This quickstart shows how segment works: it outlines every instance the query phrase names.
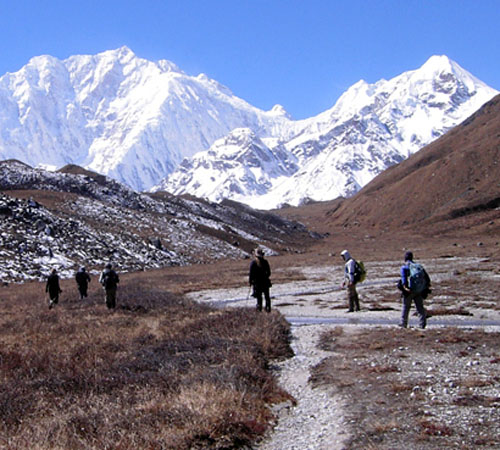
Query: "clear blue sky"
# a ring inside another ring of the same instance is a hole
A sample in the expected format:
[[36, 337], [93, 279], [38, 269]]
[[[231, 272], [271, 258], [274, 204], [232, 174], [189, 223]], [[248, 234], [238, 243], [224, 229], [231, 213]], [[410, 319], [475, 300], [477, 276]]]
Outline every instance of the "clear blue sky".
[[153, 60], [166, 59], [175, 63], [188, 74], [204, 73], [229, 87], [235, 94], [259, 108], [268, 109], [277, 103], [281, 104], [297, 119], [315, 115], [331, 107], [347, 88], [361, 79], [371, 82], [384, 78], [388, 79], [405, 71], [418, 68], [433, 54], [445, 54], [492, 87], [500, 90], [500, 0], [140, 0], [0, 0], [0, 75], [19, 70], [31, 57], [46, 54], [62, 59], [74, 54], [92, 54], [126, 45], [140, 57]]

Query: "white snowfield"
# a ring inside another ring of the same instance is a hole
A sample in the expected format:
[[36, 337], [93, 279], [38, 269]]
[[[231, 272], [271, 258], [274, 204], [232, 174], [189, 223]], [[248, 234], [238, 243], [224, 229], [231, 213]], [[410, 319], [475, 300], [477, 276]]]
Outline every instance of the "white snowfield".
[[188, 193], [215, 201], [229, 198], [266, 210], [287, 203], [297, 205], [309, 199], [324, 200], [353, 194], [383, 170], [407, 157], [465, 119], [497, 93], [445, 56], [433, 56], [419, 69], [372, 84], [360, 81], [347, 90], [332, 108], [314, 117], [303, 120], [292, 120], [282, 106], [277, 105], [269, 111], [260, 110], [234, 95], [229, 89], [204, 75], [190, 76], [179, 69], [174, 63], [163, 60], [154, 62], [139, 58], [127, 46], [95, 55], [77, 55], [62, 61], [50, 56], [35, 57], [18, 72], [5, 74], [0, 79], [0, 160], [16, 158], [30, 165], [59, 168], [69, 163], [76, 164], [114, 178], [137, 190], [166, 190], [176, 194]]

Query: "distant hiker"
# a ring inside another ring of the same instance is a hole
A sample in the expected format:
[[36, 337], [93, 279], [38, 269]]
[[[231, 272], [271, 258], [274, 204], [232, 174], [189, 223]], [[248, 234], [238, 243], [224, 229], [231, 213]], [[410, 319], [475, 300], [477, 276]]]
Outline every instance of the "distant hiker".
[[360, 281], [361, 273], [361, 268], [355, 259], [352, 258], [348, 250], [344, 250], [340, 253], [345, 263], [344, 270], [344, 279], [342, 285], [343, 288], [347, 286], [348, 302], [349, 307], [348, 312], [360, 311], [359, 298], [356, 288], [356, 284]]
[[117, 285], [119, 282], [119, 277], [117, 273], [112, 269], [112, 264], [108, 263], [105, 268], [102, 272], [100, 276], [99, 281], [102, 285], [105, 292], [105, 301], [106, 305], [109, 309], [113, 309], [116, 305], [116, 301]]
[[270, 266], [268, 262], [264, 257], [264, 253], [262, 249], [259, 248], [254, 251], [254, 260], [250, 263], [249, 279], [249, 283], [253, 288], [252, 296], [256, 297], [257, 303], [256, 307], [258, 311], [262, 311], [262, 297], [264, 294], [265, 300], [265, 312], [271, 312], [271, 302], [269, 289], [272, 285], [270, 278], [271, 274]]
[[80, 299], [87, 297], [88, 285], [91, 281], [91, 277], [90, 276], [86, 271], [85, 267], [81, 267], [78, 271], [75, 276], [75, 278], [78, 288], [78, 290], [80, 294]]
[[431, 282], [429, 276], [421, 264], [414, 262], [412, 251], [407, 251], [404, 256], [405, 262], [402, 266], [400, 271], [401, 279], [398, 286], [402, 293], [402, 299], [403, 303], [401, 321], [400, 326], [406, 328], [408, 324], [408, 318], [412, 301], [414, 302], [419, 316], [419, 324], [423, 330], [426, 326], [427, 313], [423, 305], [424, 300], [430, 291], [430, 286]]
[[59, 280], [59, 276], [57, 274], [57, 270], [54, 268], [48, 278], [46, 283], [46, 287], [45, 291], [49, 296], [49, 303], [48, 305], [50, 310], [56, 303], [57, 305], [59, 298], [59, 294], [63, 292], [60, 288]]

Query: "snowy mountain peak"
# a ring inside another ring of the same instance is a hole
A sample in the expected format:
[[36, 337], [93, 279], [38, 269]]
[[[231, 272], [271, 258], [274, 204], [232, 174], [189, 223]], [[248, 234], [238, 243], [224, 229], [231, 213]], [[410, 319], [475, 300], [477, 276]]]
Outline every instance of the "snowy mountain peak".
[[433, 55], [423, 64], [419, 70], [422, 72], [432, 72], [449, 71], [453, 71], [453, 67], [458, 65], [445, 55]]
[[183, 158], [209, 148], [214, 141], [238, 127], [248, 127], [258, 130], [264, 138], [280, 132], [288, 120], [256, 108], [234, 96], [229, 89], [204, 75], [193, 77], [184, 73], [174, 64], [165, 60], [154, 62], [138, 58], [127, 46], [93, 55], [75, 55], [63, 61], [47, 56], [33, 58], [28, 65], [15, 74], [8, 74], [0, 78], [0, 104], [4, 107], [0, 121], [0, 159], [18, 158], [35, 167], [41, 164], [60, 167], [68, 163], [76, 164], [115, 178], [138, 190], [145, 190], [158, 183], [178, 166]]
[[277, 104], [273, 106], [273, 107], [270, 111], [271, 114], [277, 116], [282, 116], [287, 118], [289, 119], [293, 118], [291, 116], [282, 105], [278, 104]]
[[251, 129], [247, 128], [237, 128], [232, 130], [228, 135], [214, 142], [211, 148], [218, 147], [225, 147], [229, 145], [236, 144], [243, 146], [247, 146], [252, 144], [258, 140], [256, 135]]
[[[331, 109], [312, 118], [292, 123], [288, 135], [274, 140], [264, 139], [269, 151], [280, 157], [275, 166], [283, 170], [274, 172], [275, 176], [265, 179], [266, 189], [263, 195], [248, 177], [237, 177], [241, 170], [233, 170], [227, 165], [213, 177], [221, 187], [230, 179], [232, 189], [204, 189], [208, 184], [203, 177], [207, 173], [187, 162], [183, 163], [181, 178], [176, 171], [162, 184], [162, 188], [178, 194], [187, 192], [214, 200], [229, 197], [258, 208], [271, 208], [286, 204], [297, 205], [310, 200], [329, 200], [339, 196], [351, 196], [379, 173], [409, 156], [465, 119], [497, 93], [445, 56], [433, 56], [419, 69], [404, 73], [390, 80], [384, 80], [371, 84], [361, 80], [348, 89]], [[211, 174], [219, 162], [226, 159], [226, 154], [221, 150], [227, 148], [215, 143], [210, 150]], [[241, 150], [249, 148], [247, 142], [236, 143], [231, 140], [232, 145], [239, 145]], [[232, 156], [239, 155], [238, 148], [231, 147]], [[197, 179], [196, 186], [187, 181]], [[230, 140], [221, 142], [227, 145]]]
[[189, 193], [217, 200], [228, 197], [267, 208], [285, 203], [298, 204], [306, 199], [325, 200], [341, 195], [351, 195], [381, 171], [411, 154], [466, 118], [497, 93], [445, 56], [433, 56], [420, 68], [377, 83], [358, 82], [343, 94], [332, 108], [312, 118], [294, 122], [280, 104], [265, 112], [235, 96], [230, 89], [205, 75], [189, 76], [168, 60], [150, 61], [138, 57], [127, 46], [93, 55], [76, 55], [62, 61], [47, 55], [34, 58], [19, 71], [0, 76], [0, 160], [16, 158], [34, 167], [75, 164], [116, 179], [138, 190], [146, 190], [156, 186], [177, 193]]

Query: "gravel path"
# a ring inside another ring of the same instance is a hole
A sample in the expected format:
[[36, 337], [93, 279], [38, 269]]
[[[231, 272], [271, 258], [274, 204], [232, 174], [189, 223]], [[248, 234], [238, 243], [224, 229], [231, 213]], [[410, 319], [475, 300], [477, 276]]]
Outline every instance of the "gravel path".
[[319, 363], [326, 353], [316, 348], [316, 340], [325, 327], [320, 325], [295, 327], [292, 328], [293, 337], [292, 346], [296, 356], [283, 362], [278, 365], [280, 383], [297, 401], [297, 406], [293, 407], [288, 403], [275, 406], [278, 418], [278, 423], [271, 435], [256, 448], [262, 450], [300, 450], [309, 449], [334, 450], [342, 448], [342, 443], [346, 436], [343, 431], [342, 422], [342, 406], [339, 398], [326, 390], [318, 389], [312, 389], [308, 381], [310, 374], [310, 368]]

